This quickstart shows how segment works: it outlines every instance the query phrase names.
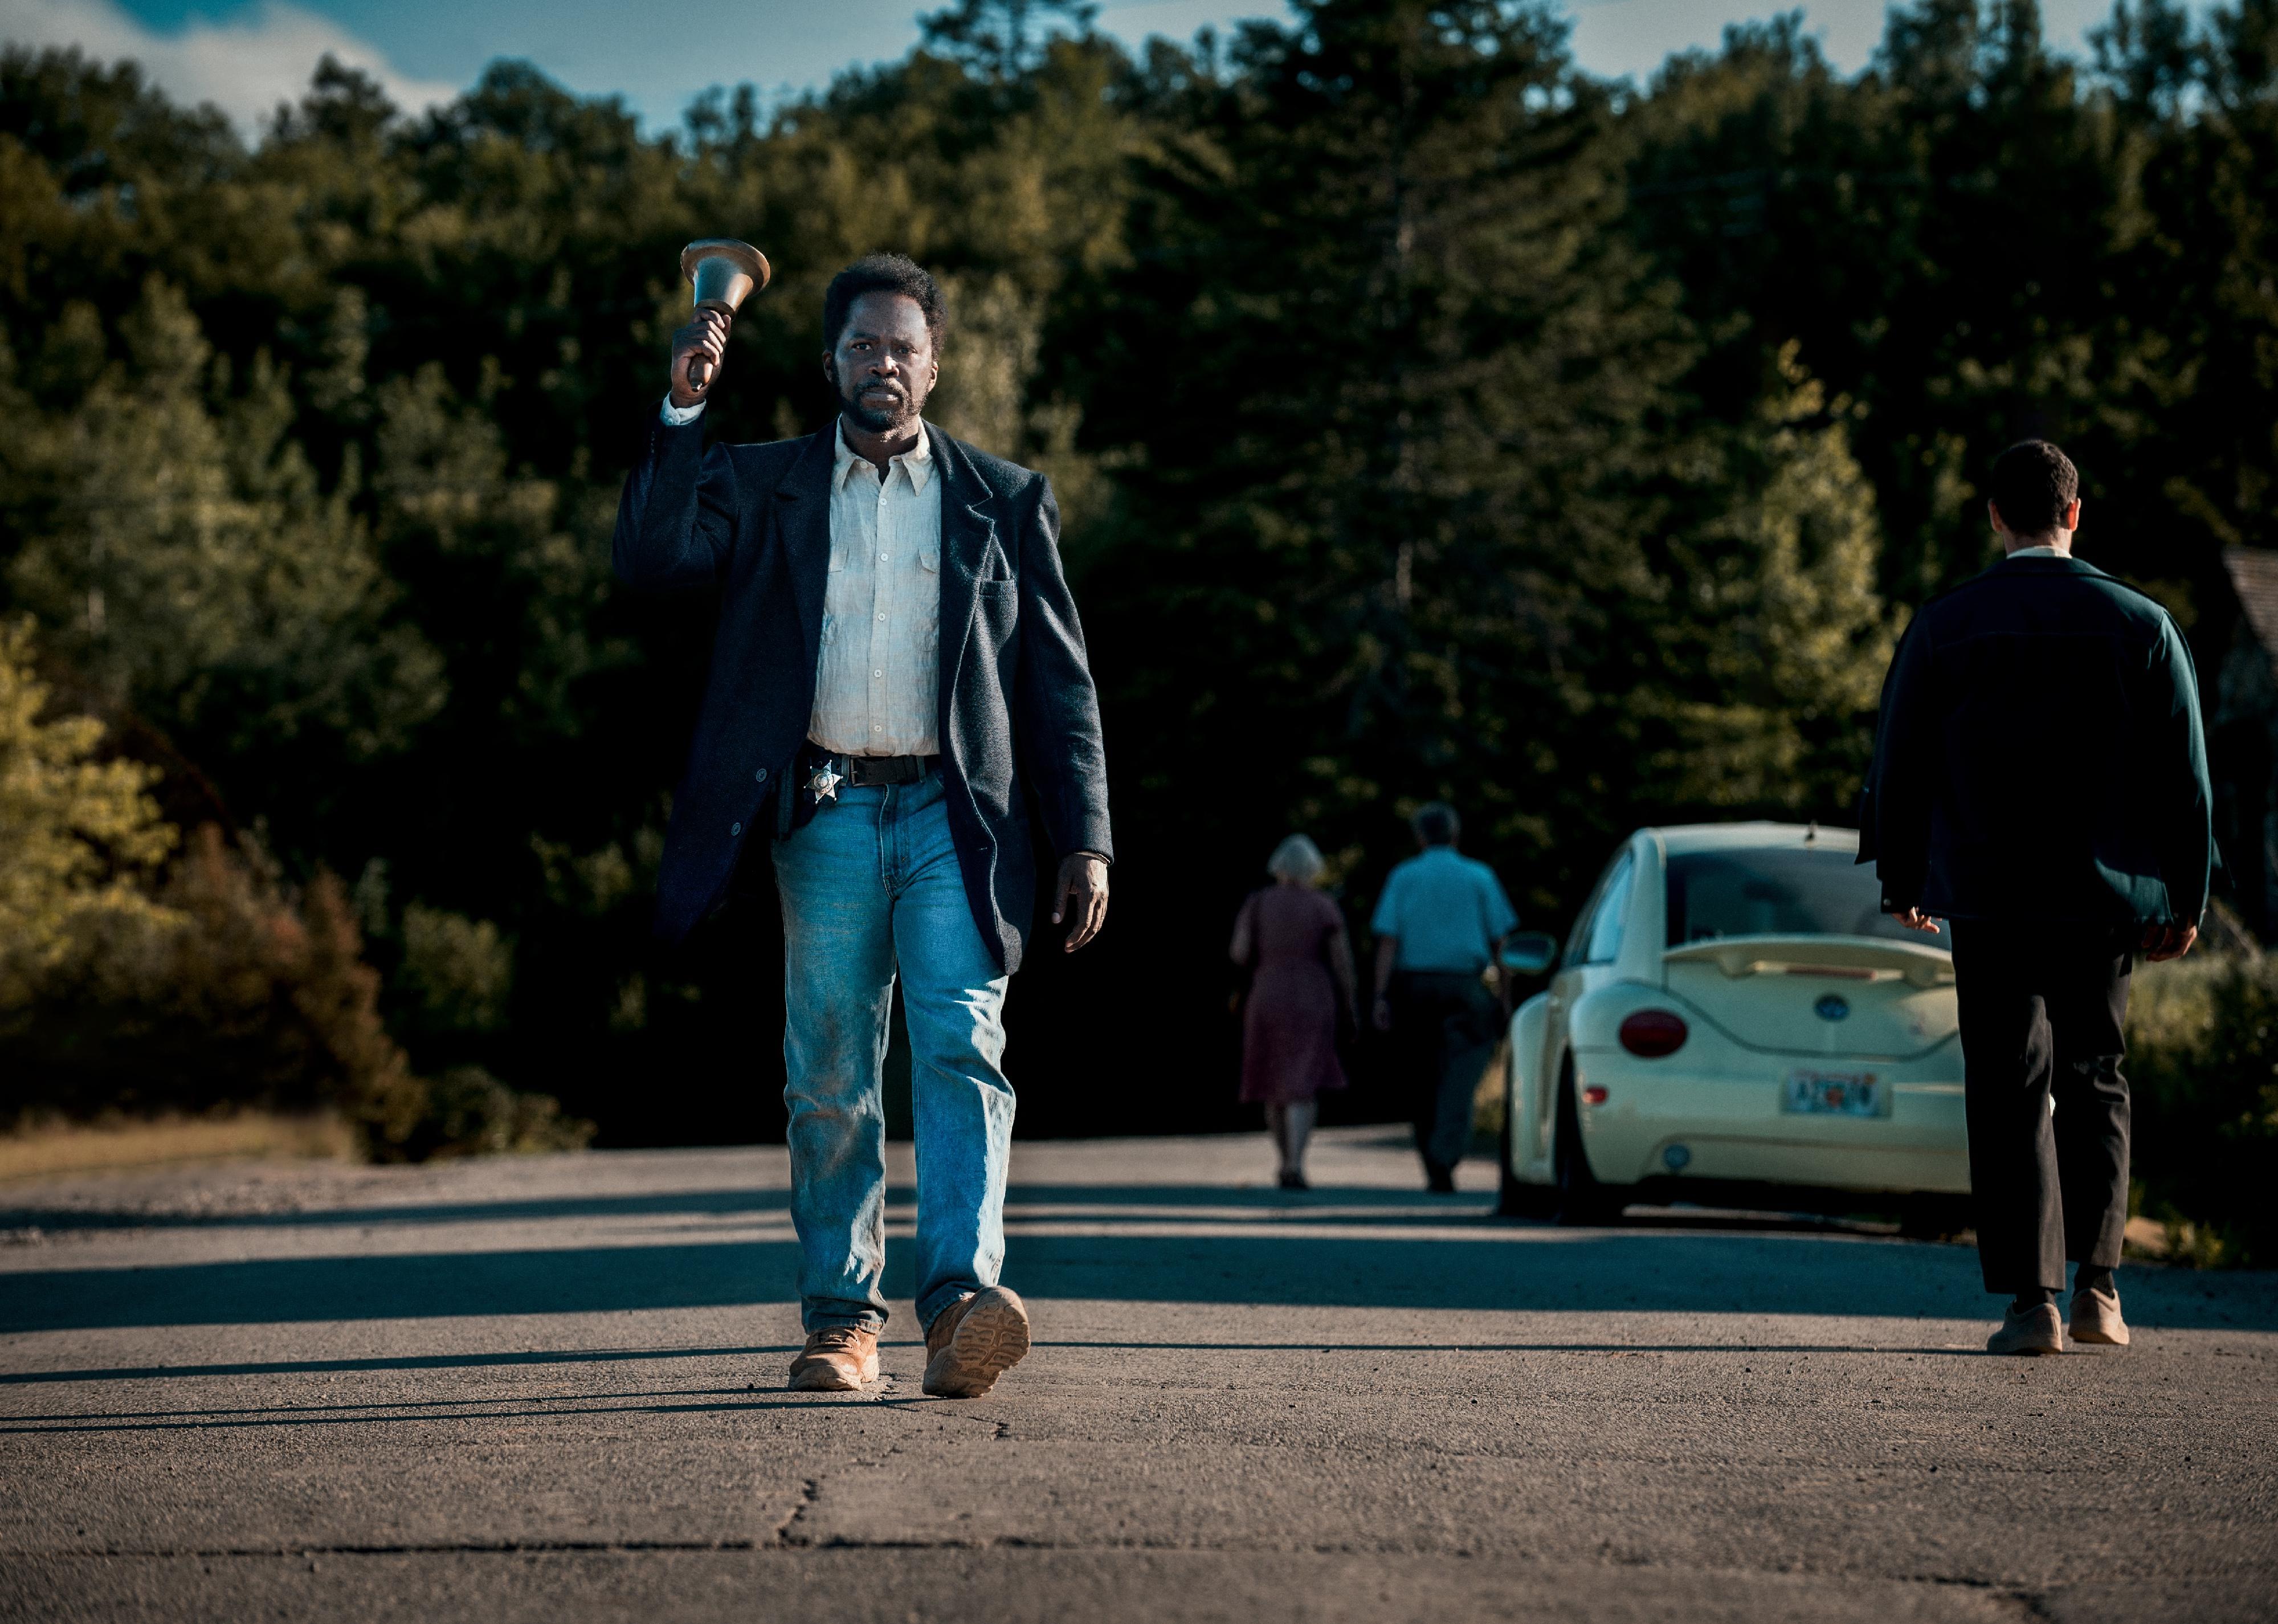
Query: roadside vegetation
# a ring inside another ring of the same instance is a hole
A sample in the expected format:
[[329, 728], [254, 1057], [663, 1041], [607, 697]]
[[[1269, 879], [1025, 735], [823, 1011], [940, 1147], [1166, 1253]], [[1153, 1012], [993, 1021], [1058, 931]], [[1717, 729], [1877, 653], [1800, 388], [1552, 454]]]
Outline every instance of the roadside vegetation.
[[14, 1126], [0, 1135], [0, 1182], [246, 1158], [345, 1160], [360, 1155], [359, 1139], [337, 1113], [296, 1114], [237, 1108], [202, 1115], [106, 1113], [89, 1121], [35, 1112], [19, 1117]]
[[2141, 967], [2136, 978], [2129, 1025], [2129, 1074], [2135, 1116], [2133, 1209], [2163, 1226], [2168, 1260], [2199, 1266], [2278, 1267], [2278, 957], [2250, 947]]
[[[321, 866], [301, 885], [287, 885], [252, 837], [232, 843], [210, 823], [187, 836], [163, 819], [150, 793], [157, 769], [103, 755], [103, 727], [90, 716], [48, 716], [50, 693], [35, 674], [31, 629], [0, 625], [0, 1056], [8, 1081], [0, 1105], [0, 1162], [139, 1160], [248, 1137], [228, 1107], [334, 1123], [308, 1130], [320, 1138], [347, 1132], [366, 1157], [387, 1161], [472, 1152], [574, 1147], [591, 1137], [591, 1125], [563, 1118], [551, 1098], [516, 1092], [472, 1065], [421, 1077], [380, 1019], [380, 977], [367, 964], [348, 893]], [[480, 1002], [497, 956], [449, 943], [404, 961], [427, 1003]], [[91, 1137], [66, 1133], [70, 1119], [102, 1122]]]

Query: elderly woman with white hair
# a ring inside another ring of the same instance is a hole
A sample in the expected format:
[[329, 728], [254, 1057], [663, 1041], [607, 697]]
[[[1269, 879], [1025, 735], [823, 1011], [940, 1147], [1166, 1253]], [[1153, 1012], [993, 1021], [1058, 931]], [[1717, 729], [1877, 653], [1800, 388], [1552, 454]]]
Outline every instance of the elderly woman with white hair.
[[1243, 1016], [1242, 1100], [1263, 1104], [1280, 1161], [1279, 1183], [1282, 1189], [1304, 1190], [1303, 1152], [1318, 1115], [1317, 1095], [1348, 1084], [1337, 1051], [1338, 1032], [1353, 1028], [1356, 975], [1342, 911], [1317, 888], [1326, 865], [1319, 847], [1303, 834], [1292, 834], [1277, 846], [1266, 866], [1276, 883], [1249, 896], [1237, 916], [1231, 948], [1232, 959], [1251, 973]]

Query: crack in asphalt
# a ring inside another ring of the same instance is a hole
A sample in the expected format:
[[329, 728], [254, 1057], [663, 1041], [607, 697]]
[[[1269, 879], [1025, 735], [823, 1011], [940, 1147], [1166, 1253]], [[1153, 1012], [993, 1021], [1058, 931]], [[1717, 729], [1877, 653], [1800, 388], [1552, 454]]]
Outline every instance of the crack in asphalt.
[[822, 1480], [818, 1476], [804, 1480], [799, 1501], [776, 1527], [771, 1544], [778, 1548], [795, 1548], [813, 1544], [812, 1541], [797, 1539], [792, 1536], [792, 1528], [818, 1501]]

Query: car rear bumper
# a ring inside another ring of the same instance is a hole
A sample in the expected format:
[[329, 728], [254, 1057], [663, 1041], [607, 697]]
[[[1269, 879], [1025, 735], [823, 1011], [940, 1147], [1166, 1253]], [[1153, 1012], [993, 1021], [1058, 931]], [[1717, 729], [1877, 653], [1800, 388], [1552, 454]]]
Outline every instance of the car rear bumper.
[[[1854, 1191], [1964, 1194], [1970, 1189], [1965, 1145], [1950, 1149], [1822, 1145], [1785, 1142], [1770, 1138], [1721, 1137], [1678, 1132], [1668, 1136], [1648, 1148], [1624, 1183], [1663, 1176], [1678, 1184], [1708, 1181], [1801, 1185]], [[1682, 1166], [1671, 1166], [1670, 1152], [1682, 1157]], [[1592, 1148], [1593, 1166], [1599, 1167], [1599, 1152]]]
[[[1969, 1189], [1961, 1084], [1956, 1057], [1873, 1066], [1891, 1091], [1890, 1115], [1874, 1117], [1794, 1115], [1779, 1108], [1790, 1063], [1777, 1056], [1749, 1057], [1745, 1069], [1708, 1073], [1681, 1066], [1682, 1057], [1643, 1061], [1617, 1052], [1577, 1055], [1582, 1141], [1598, 1178], [1624, 1185], [1647, 1179], [1713, 1180], [1872, 1191], [1961, 1194]], [[1602, 1104], [1586, 1103], [1597, 1088], [1605, 1090]]]

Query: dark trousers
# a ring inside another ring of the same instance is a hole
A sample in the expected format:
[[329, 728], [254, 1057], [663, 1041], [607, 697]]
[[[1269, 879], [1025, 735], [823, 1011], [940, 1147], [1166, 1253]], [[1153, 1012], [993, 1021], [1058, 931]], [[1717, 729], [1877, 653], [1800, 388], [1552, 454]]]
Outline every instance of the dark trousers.
[[2130, 1106], [2121, 1064], [2135, 932], [2080, 924], [1960, 920], [1951, 922], [1964, 1062], [1968, 1153], [1983, 1277], [1988, 1291], [2014, 1294], [2036, 1288], [2064, 1290], [2067, 1260], [2110, 1268], [2121, 1260], [2129, 1190]]
[[1483, 985], [1477, 973], [1399, 972], [1388, 989], [1401, 1073], [1406, 1085], [1418, 1150], [1427, 1168], [1451, 1169], [1461, 1161], [1472, 1137], [1474, 1094], [1494, 1046], [1500, 1020], [1500, 1003]]

